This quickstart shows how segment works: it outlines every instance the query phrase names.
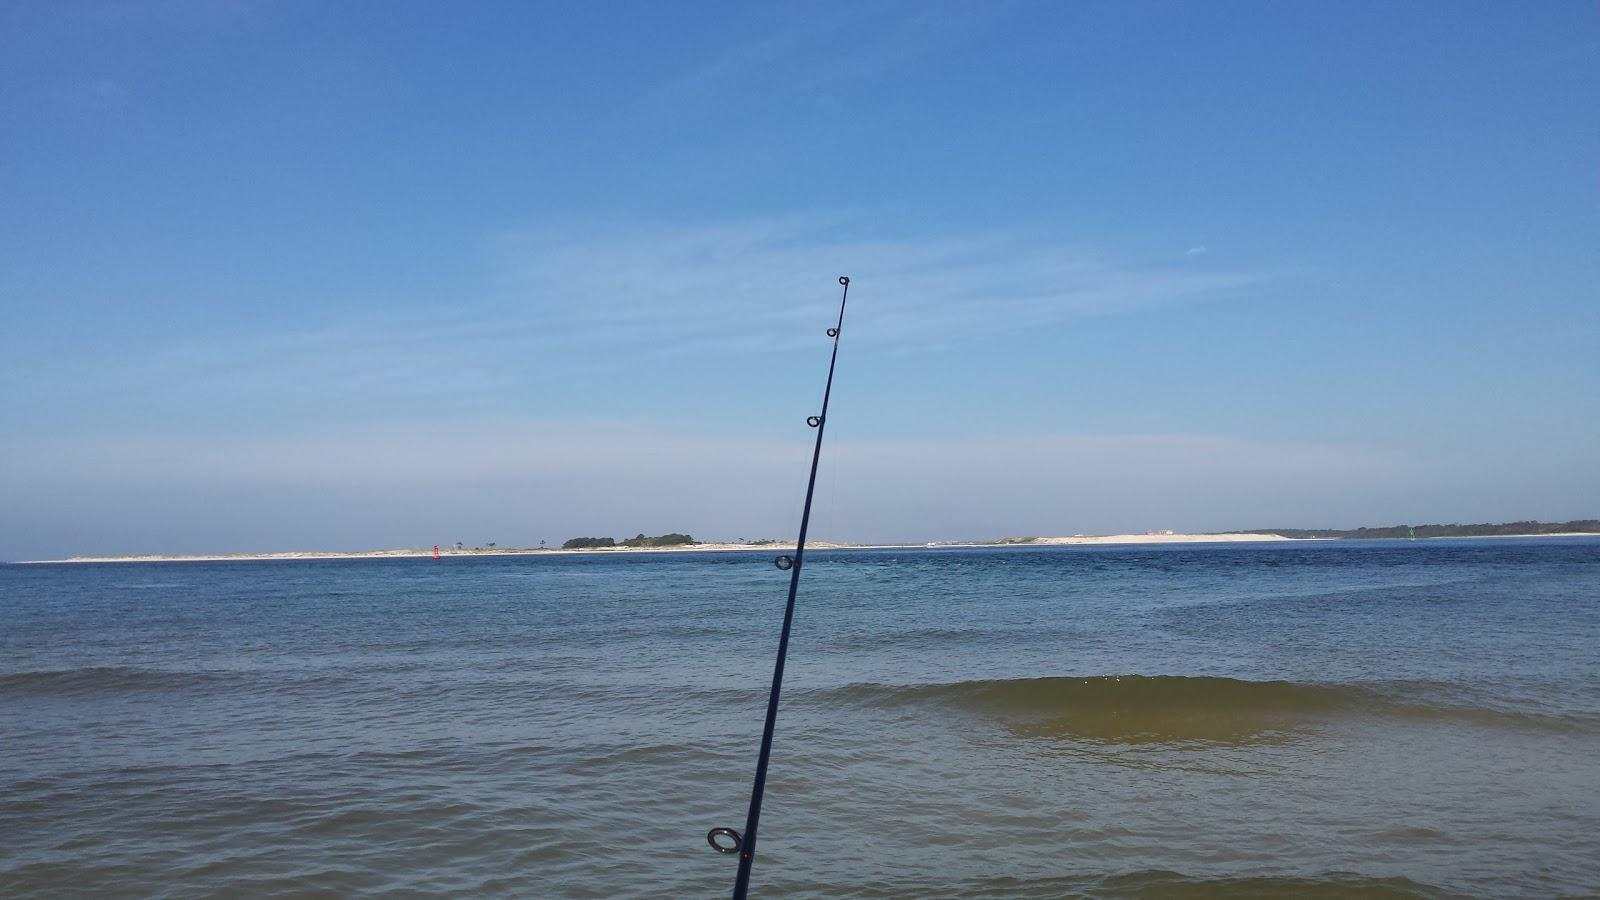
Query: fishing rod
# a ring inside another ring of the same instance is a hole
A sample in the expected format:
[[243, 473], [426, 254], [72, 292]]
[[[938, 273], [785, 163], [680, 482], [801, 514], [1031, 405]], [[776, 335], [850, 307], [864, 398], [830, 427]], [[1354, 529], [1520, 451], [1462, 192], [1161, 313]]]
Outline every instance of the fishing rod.
[[820, 414], [808, 417], [807, 424], [817, 432], [796, 548], [793, 556], [781, 555], [774, 559], [775, 566], [790, 573], [787, 604], [778, 647], [760, 751], [745, 828], [742, 834], [730, 828], [715, 828], [707, 833], [707, 842], [720, 853], [738, 853], [740, 858], [733, 895], [734, 900], [746, 900], [756, 845], [757, 830], [764, 793], [789, 640], [801, 570], [821, 448], [850, 279], [842, 275], [838, 279], [842, 292], [837, 324], [825, 332], [834, 341]]

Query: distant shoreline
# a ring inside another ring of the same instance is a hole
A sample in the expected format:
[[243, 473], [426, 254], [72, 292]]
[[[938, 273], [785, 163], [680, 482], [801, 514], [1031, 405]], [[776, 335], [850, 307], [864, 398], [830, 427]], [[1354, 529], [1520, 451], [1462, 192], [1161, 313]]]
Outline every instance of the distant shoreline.
[[[1342, 538], [1293, 538], [1275, 534], [1239, 533], [1199, 534], [1151, 533], [1137, 534], [1056, 536], [975, 541], [949, 541], [890, 544], [850, 544], [809, 541], [806, 548], [814, 550], [935, 549], [1094, 545], [1207, 544], [1277, 542], [1328, 542]], [[137, 554], [110, 556], [79, 556], [53, 560], [22, 560], [13, 564], [169, 562], [199, 562], [413, 558], [430, 558], [435, 554], [431, 548], [354, 551], [289, 551], [262, 553], [213, 554]], [[708, 542], [674, 547], [537, 548], [471, 549], [439, 548], [440, 559], [465, 557], [754, 551], [780, 552], [793, 547], [792, 543], [749, 544], [743, 543]], [[1600, 532], [1565, 532], [1559, 533], [1416, 538], [1420, 541], [1501, 538], [1523, 538], [1600, 537]]]
[[[1289, 540], [1280, 536], [1252, 534], [1158, 534], [1044, 537], [987, 541], [945, 541], [922, 543], [872, 544], [850, 544], [822, 541], [808, 541], [807, 550], [843, 550], [957, 548], [1087, 544], [1226, 543]], [[214, 554], [160, 554], [101, 556], [78, 556], [57, 560], [33, 560], [26, 563], [79, 563], [248, 561], [327, 559], [413, 558], [434, 556], [432, 548], [355, 551], [291, 551], [266, 553]], [[718, 542], [704, 542], [663, 547], [634, 547], [626, 546], [583, 548], [479, 548], [459, 549], [440, 547], [438, 553], [441, 559], [455, 557], [742, 551], [780, 552], [793, 549], [793, 542], [757, 544]]]

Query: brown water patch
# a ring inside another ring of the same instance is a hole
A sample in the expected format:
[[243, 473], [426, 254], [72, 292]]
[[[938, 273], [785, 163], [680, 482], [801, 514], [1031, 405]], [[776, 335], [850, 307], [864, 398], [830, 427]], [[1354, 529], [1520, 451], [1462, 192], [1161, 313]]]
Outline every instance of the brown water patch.
[[1578, 731], [1587, 727], [1583, 721], [1516, 711], [1431, 702], [1420, 688], [1408, 696], [1404, 685], [1386, 684], [1380, 689], [1360, 685], [1254, 681], [1212, 676], [1136, 675], [1104, 675], [967, 681], [947, 684], [905, 686], [855, 685], [826, 693], [832, 698], [880, 706], [937, 704], [996, 721], [1020, 736], [1121, 744], [1255, 744], [1284, 742], [1336, 717], [1372, 717], [1423, 722], [1443, 721], [1470, 726], [1546, 731]]

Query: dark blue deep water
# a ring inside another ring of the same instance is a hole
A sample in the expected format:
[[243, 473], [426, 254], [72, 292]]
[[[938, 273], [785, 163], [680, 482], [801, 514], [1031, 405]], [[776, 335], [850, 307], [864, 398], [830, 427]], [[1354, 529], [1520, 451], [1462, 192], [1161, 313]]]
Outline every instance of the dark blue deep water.
[[[1559, 538], [1170, 547], [1076, 547], [809, 553], [764, 812], [754, 887], [762, 896], [991, 897], [1561, 896], [1600, 893], [1600, 539]], [[743, 825], [786, 583], [765, 553], [713, 552], [418, 559], [0, 566], [0, 895], [8, 897], [410, 895], [707, 897], [727, 894], [735, 863], [705, 846], [707, 828]]]

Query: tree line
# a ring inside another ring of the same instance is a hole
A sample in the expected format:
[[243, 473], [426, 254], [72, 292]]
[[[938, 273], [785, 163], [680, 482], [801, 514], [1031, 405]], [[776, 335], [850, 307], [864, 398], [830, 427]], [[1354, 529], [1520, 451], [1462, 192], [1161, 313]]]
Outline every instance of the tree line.
[[1251, 534], [1276, 534], [1288, 538], [1344, 538], [1365, 539], [1466, 537], [1586, 533], [1600, 533], [1600, 520], [1592, 519], [1555, 523], [1546, 523], [1535, 521], [1523, 521], [1504, 523], [1399, 525], [1350, 529], [1260, 529], [1232, 533]]
[[667, 547], [691, 545], [698, 543], [689, 534], [669, 533], [652, 537], [640, 533], [632, 538], [627, 538], [620, 541], [609, 537], [578, 537], [567, 540], [562, 544], [562, 549], [586, 549], [624, 547]]

